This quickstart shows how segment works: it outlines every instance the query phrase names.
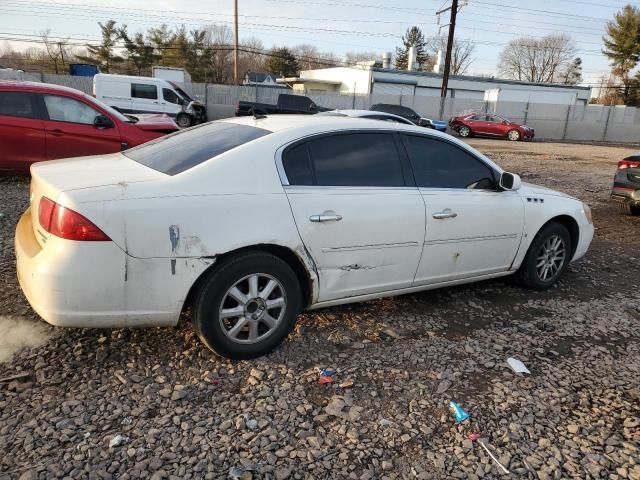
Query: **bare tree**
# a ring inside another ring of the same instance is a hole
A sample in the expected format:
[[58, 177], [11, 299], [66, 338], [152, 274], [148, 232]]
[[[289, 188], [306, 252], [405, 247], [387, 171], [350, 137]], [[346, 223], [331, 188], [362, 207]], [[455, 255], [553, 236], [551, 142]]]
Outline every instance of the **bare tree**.
[[59, 63], [64, 70], [65, 64], [65, 59], [69, 57], [69, 52], [66, 51], [66, 41], [60, 41], [54, 42], [49, 39], [50, 29], [48, 29], [39, 33], [45, 48], [46, 54], [53, 64], [54, 71], [57, 75], [59, 72]]
[[576, 53], [576, 47], [571, 37], [565, 34], [552, 34], [539, 38], [523, 37], [510, 41], [501, 53], [498, 67], [501, 73], [508, 78], [533, 82], [544, 83], [557, 82], [570, 65]]
[[265, 62], [266, 58], [264, 46], [261, 40], [255, 37], [249, 37], [241, 41], [240, 45], [239, 60], [239, 73], [241, 76], [252, 71], [263, 71], [265, 68]]
[[233, 38], [231, 28], [226, 25], [210, 25], [204, 28], [206, 33], [205, 40], [205, 44], [211, 51], [211, 56], [210, 60], [212, 75], [211, 82], [222, 84], [228, 83], [232, 76], [232, 64], [231, 59], [232, 51], [230, 48]]
[[307, 44], [302, 44], [294, 46], [291, 50], [298, 62], [301, 69], [308, 70], [335, 66], [340, 62], [334, 54], [329, 52], [320, 52], [315, 46]]
[[[469, 67], [474, 60], [473, 55], [475, 51], [475, 45], [469, 41], [465, 40], [454, 40], [452, 48], [451, 65], [450, 73], [453, 75], [462, 75], [466, 73]], [[447, 36], [440, 36], [430, 39], [427, 43], [427, 49], [430, 54], [429, 61], [424, 66], [424, 70], [431, 71], [435, 65], [438, 51], [441, 52], [443, 63], [448, 41]]]
[[360, 62], [369, 61], [381, 62], [381, 54], [374, 52], [347, 52], [345, 55], [345, 60], [348, 66], [354, 65]]

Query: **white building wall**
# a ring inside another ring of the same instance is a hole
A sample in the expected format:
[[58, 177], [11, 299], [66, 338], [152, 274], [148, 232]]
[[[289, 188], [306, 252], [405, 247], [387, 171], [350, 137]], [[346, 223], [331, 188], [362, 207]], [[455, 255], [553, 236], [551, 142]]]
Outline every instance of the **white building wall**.
[[366, 94], [370, 93], [371, 83], [371, 70], [354, 67], [338, 67], [334, 68], [300, 71], [300, 77], [304, 79], [313, 79], [333, 81], [341, 81], [338, 91], [343, 94], [358, 94]]

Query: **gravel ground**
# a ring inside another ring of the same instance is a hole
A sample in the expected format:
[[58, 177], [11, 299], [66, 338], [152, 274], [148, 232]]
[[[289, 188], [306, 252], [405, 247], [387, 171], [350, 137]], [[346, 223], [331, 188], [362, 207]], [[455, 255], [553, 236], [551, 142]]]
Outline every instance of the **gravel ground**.
[[[131, 330], [53, 329], [39, 321], [22, 296], [16, 281], [12, 242], [13, 228], [28, 199], [27, 181], [0, 178], [1, 243], [0, 286], [0, 322], [22, 322], [36, 346], [23, 348], [0, 367], [0, 378], [25, 372], [26, 378], [0, 383], [0, 479], [9, 478], [174, 478], [355, 478], [508, 478], [478, 443], [482, 441], [514, 478], [640, 478], [640, 307], [637, 233], [640, 219], [621, 215], [607, 199], [615, 164], [627, 151], [620, 148], [472, 140], [472, 144], [524, 179], [570, 193], [592, 204], [597, 233], [588, 257], [573, 265], [559, 286], [543, 293], [523, 290], [506, 279], [364, 303], [302, 315], [294, 333], [277, 352], [256, 361], [233, 362], [218, 358], [202, 347], [188, 320], [173, 328]], [[471, 414], [471, 421], [457, 425], [446, 407], [453, 398]], [[524, 361], [532, 375], [515, 375], [504, 362], [510, 355]], [[318, 384], [318, 370], [325, 367], [336, 369], [334, 384]], [[352, 378], [351, 389], [336, 385]], [[467, 438], [472, 432], [481, 434], [477, 442]]]

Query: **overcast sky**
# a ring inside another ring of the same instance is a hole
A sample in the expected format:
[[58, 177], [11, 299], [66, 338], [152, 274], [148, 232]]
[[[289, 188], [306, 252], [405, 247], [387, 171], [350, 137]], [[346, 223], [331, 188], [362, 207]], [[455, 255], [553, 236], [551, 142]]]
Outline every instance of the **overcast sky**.
[[[400, 44], [402, 35], [409, 26], [418, 25], [427, 37], [438, 34], [436, 10], [450, 3], [444, 0], [405, 0], [368, 2], [364, 0], [239, 0], [240, 38], [259, 37], [267, 48], [273, 45], [290, 46], [302, 43], [312, 44], [320, 49], [342, 55], [350, 51], [391, 51]], [[459, 13], [456, 38], [473, 40], [477, 45], [473, 62], [468, 73], [495, 74], [500, 51], [509, 40], [521, 36], [540, 36], [552, 33], [567, 33], [574, 39], [583, 62], [584, 83], [596, 83], [602, 74], [608, 72], [608, 61], [601, 52], [605, 24], [625, 3], [617, 0], [538, 0], [534, 2], [511, 2], [507, 0], [469, 0]], [[96, 22], [111, 19], [128, 25], [131, 32], [165, 23], [173, 27], [184, 24], [190, 29], [213, 23], [232, 25], [233, 0], [87, 0], [0, 0], [0, 38], [23, 38], [49, 28], [53, 37], [68, 37], [75, 41], [99, 42], [99, 28]], [[441, 24], [448, 24], [448, 12], [441, 18]]]

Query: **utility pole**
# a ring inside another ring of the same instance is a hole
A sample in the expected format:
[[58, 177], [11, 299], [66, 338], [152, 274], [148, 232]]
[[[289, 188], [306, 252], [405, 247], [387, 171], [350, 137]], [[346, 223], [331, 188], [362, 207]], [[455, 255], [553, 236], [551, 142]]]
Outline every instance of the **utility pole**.
[[451, 59], [454, 37], [456, 17], [458, 10], [458, 0], [452, 0], [452, 5], [435, 13], [439, 15], [447, 10], [451, 9], [450, 18], [449, 29], [445, 61], [441, 90], [441, 100], [439, 117], [442, 118], [444, 111], [444, 104], [448, 89], [448, 83], [451, 64]]
[[64, 52], [62, 47], [62, 43], [60, 42], [58, 42], [58, 45], [61, 58], [62, 62], [63, 69], [65, 67], [65, 63]]
[[239, 47], [238, 26], [238, 0], [234, 0], [234, 34], [235, 32], [234, 39], [234, 79], [235, 85], [239, 85], [238, 68], [239, 58], [238, 45]]

